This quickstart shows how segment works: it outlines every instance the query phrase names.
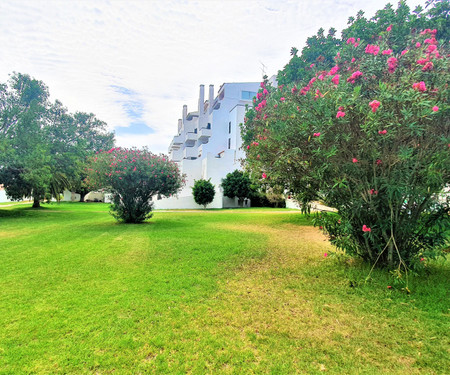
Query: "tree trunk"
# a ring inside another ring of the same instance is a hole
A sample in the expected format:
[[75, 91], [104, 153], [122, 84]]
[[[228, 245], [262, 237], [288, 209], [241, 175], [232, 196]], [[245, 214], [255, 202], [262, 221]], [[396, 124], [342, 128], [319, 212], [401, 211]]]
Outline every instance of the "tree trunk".
[[80, 193], [80, 201], [78, 202], [84, 202], [84, 199], [87, 194], [88, 193]]
[[389, 267], [392, 268], [393, 264], [393, 260], [394, 246], [392, 239], [388, 246], [388, 259], [387, 257]]
[[34, 197], [33, 199], [33, 203], [32, 208], [40, 208], [41, 206], [40, 207], [40, 202], [39, 198]]

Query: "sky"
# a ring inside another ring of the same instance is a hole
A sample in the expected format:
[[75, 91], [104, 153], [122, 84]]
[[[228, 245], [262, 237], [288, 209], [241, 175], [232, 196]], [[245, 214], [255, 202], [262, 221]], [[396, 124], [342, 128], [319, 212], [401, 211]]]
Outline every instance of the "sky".
[[[188, 104], [188, 111], [196, 111], [200, 85], [215, 85], [215, 94], [224, 82], [261, 82], [264, 71], [270, 78], [289, 62], [291, 47], [303, 49], [307, 37], [314, 35], [321, 26], [326, 30], [333, 26], [339, 32], [346, 27], [348, 19], [362, 9], [367, 17], [371, 17], [389, 1], [374, 0], [146, 0], [0, 0], [0, 83], [6, 83], [13, 72], [20, 72], [42, 81], [48, 86], [52, 100], [58, 99], [72, 112], [78, 111], [92, 113], [108, 124], [108, 128], [115, 131], [117, 144], [122, 147], [147, 146], [155, 153], [165, 152], [177, 130], [177, 121], [181, 116], [183, 104]], [[424, 5], [426, 0], [407, 0], [408, 6]]]

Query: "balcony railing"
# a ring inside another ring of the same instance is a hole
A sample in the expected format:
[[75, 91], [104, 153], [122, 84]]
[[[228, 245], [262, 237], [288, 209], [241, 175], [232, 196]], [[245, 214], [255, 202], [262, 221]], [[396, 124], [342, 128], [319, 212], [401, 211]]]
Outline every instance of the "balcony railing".
[[199, 130], [198, 135], [198, 139], [203, 141], [208, 139], [210, 138], [212, 134], [212, 130], [211, 129], [203, 128]]

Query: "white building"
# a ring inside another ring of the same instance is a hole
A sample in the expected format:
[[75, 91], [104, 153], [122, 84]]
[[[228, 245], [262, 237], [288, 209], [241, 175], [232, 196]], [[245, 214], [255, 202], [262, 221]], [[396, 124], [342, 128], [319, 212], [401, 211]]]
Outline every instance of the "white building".
[[159, 199], [155, 199], [155, 209], [173, 209], [202, 208], [193, 201], [192, 188], [195, 180], [202, 179], [210, 179], [215, 186], [216, 194], [213, 202], [207, 208], [237, 207], [237, 199], [230, 199], [222, 195], [221, 181], [228, 173], [241, 168], [240, 159], [244, 158], [245, 154], [241, 147], [242, 143], [239, 124], [243, 122], [246, 109], [246, 105], [252, 106], [252, 100], [259, 88], [259, 82], [250, 83], [224, 83], [219, 89], [218, 94], [214, 98], [214, 85], [209, 85], [209, 97], [205, 101], [205, 87], [201, 84], [197, 111], [188, 113], [187, 105], [183, 105], [182, 118], [178, 120], [178, 130], [169, 147], [169, 158], [178, 163], [181, 173], [186, 174], [186, 184], [182, 191], [175, 197]]

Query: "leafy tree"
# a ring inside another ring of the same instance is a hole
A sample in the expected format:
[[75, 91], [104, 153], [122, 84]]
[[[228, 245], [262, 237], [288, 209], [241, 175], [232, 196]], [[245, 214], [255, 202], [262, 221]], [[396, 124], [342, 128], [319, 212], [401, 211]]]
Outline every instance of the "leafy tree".
[[72, 185], [80, 178], [87, 155], [95, 149], [108, 148], [112, 147], [114, 142], [114, 134], [106, 131], [106, 123], [96, 119], [94, 115], [77, 112], [73, 115], [68, 112], [61, 102], [50, 103], [48, 89], [43, 82], [33, 79], [27, 75], [17, 73], [12, 75], [9, 85], [4, 84], [0, 86], [0, 180], [4, 185], [7, 193], [10, 198], [18, 200], [28, 197], [33, 197], [33, 207], [39, 207], [41, 201], [48, 193], [58, 198], [62, 191]]
[[176, 193], [182, 188], [184, 181], [176, 163], [169, 161], [167, 157], [163, 155], [158, 156], [145, 149], [139, 149], [111, 148], [110, 150], [98, 152], [95, 156], [91, 157], [87, 173], [86, 184], [92, 190], [104, 189], [112, 193], [112, 200], [111, 213], [118, 220], [128, 223], [140, 223], [152, 216], [151, 212], [153, 206], [152, 197], [157, 196], [164, 196], [168, 197]]
[[207, 180], [201, 179], [200, 180], [196, 180], [192, 189], [194, 200], [198, 205], [203, 205], [205, 209], [207, 205], [213, 201], [215, 194], [215, 189], [214, 185], [210, 181], [210, 179]]
[[[442, 30], [431, 28], [404, 33], [403, 25], [389, 24], [372, 43], [359, 43], [355, 34], [343, 43], [335, 58], [334, 66], [327, 69], [312, 67], [311, 77], [276, 90], [263, 83], [259, 95], [242, 128], [244, 142], [247, 146], [247, 161], [249, 169], [268, 185], [282, 186], [302, 203], [305, 209], [312, 200], [320, 199], [337, 209], [339, 215], [320, 214], [318, 221], [337, 247], [371, 262], [391, 267], [397, 265], [399, 270], [420, 264], [421, 259], [443, 255], [442, 250], [448, 242], [447, 234], [450, 226], [448, 203], [435, 199], [450, 180], [450, 134], [448, 41], [437, 39]], [[396, 35], [398, 26], [401, 36]]]
[[239, 205], [243, 206], [244, 199], [250, 197], [252, 193], [252, 183], [247, 173], [237, 170], [228, 173], [224, 179], [222, 179], [222, 183], [221, 185], [223, 189], [224, 195], [230, 198], [238, 198]]

